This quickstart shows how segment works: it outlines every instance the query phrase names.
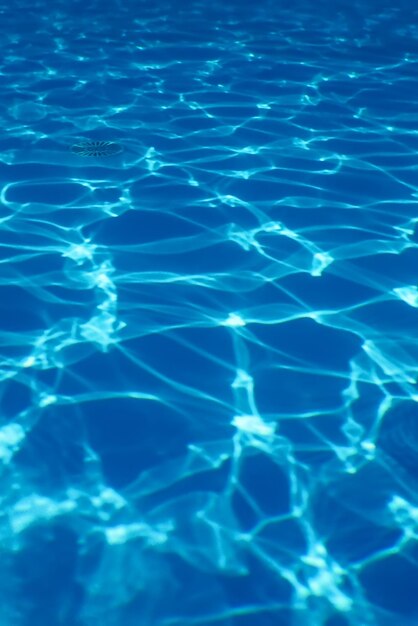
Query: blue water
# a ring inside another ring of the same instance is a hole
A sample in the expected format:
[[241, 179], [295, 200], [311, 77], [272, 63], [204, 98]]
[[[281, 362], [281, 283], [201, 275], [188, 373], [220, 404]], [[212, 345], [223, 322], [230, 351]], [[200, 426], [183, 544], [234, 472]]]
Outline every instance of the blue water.
[[418, 622], [418, 236], [418, 10], [412, 2], [260, 0], [54, 2], [15, 0], [0, 7], [0, 83], [2, 132], [0, 142], [0, 434], [1, 490], [0, 545], [0, 626], [416, 626]]

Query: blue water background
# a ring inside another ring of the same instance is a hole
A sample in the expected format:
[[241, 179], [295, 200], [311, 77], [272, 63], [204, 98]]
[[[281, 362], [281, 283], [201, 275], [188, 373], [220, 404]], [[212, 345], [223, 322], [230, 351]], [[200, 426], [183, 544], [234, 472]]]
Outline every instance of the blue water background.
[[[415, 626], [418, 622], [417, 224], [418, 216], [418, 11], [412, 2], [186, 1], [14, 2], [1, 4], [0, 271], [0, 440], [1, 484], [0, 626]], [[115, 154], [90, 156], [71, 148], [90, 141], [116, 143]]]

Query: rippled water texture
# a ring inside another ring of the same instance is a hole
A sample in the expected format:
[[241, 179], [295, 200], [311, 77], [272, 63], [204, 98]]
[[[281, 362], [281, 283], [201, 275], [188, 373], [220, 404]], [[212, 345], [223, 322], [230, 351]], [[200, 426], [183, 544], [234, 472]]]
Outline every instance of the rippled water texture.
[[[412, 2], [196, 2], [15, 2], [1, 8], [0, 283], [1, 626], [415, 626], [418, 622], [418, 345], [417, 340], [418, 14]], [[88, 145], [117, 146], [112, 153], [84, 154]]]

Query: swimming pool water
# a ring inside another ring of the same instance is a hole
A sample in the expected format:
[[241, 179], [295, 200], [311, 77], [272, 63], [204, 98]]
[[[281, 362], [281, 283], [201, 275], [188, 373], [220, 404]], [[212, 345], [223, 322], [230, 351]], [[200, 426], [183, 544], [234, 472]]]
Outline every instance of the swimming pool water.
[[417, 284], [418, 157], [418, 11], [411, 2], [279, 1], [198, 0], [53, 2], [17, 0], [1, 7], [0, 77], [2, 135], [0, 139], [0, 298], [1, 626], [415, 626], [418, 622], [418, 399]]

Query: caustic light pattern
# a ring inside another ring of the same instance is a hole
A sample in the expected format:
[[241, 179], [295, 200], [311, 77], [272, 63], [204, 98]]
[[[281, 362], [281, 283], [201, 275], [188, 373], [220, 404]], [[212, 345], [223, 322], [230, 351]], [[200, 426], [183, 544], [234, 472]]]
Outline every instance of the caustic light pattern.
[[23, 2], [3, 3], [0, 76], [3, 128], [0, 150], [0, 626], [416, 626], [418, 622], [418, 285], [418, 113], [418, 15], [413, 3], [357, 2], [217, 2]]

